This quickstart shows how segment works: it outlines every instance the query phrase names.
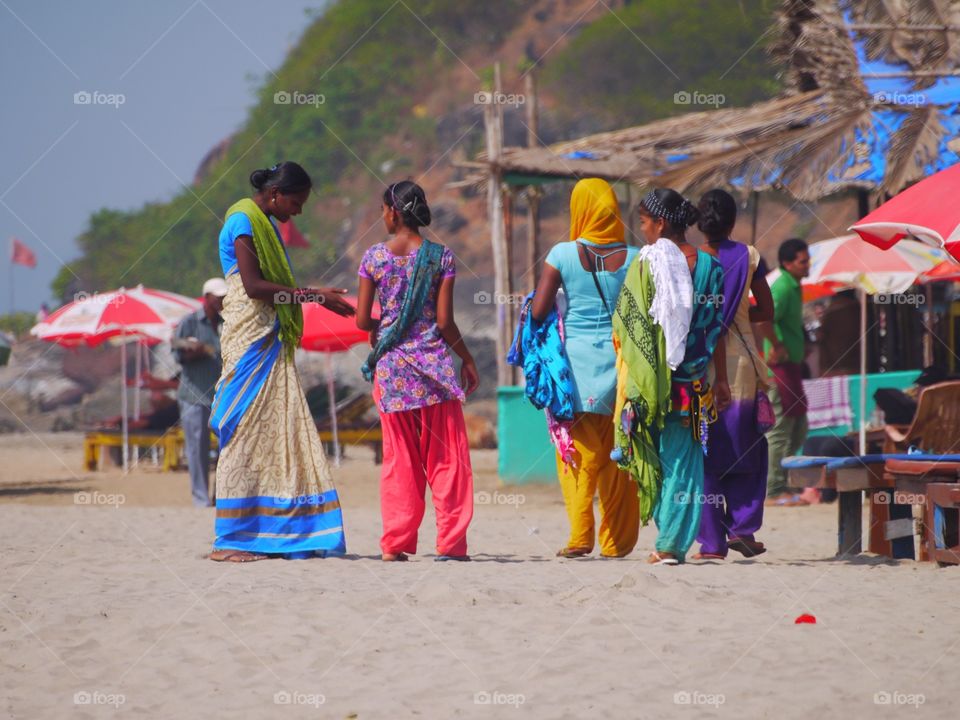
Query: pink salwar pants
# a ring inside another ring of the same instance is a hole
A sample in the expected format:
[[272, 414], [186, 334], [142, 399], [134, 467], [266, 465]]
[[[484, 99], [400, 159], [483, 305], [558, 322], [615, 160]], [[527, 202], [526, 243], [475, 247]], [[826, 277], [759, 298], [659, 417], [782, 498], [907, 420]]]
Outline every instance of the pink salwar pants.
[[438, 404], [411, 410], [380, 414], [383, 439], [383, 460], [381, 478], [381, 504], [383, 531], [380, 546], [384, 554], [416, 553], [419, 527], [425, 511], [425, 488], [430, 485], [437, 523], [436, 551], [440, 555], [467, 556], [467, 530], [473, 514], [473, 481], [469, 449], [461, 401], [449, 400]]

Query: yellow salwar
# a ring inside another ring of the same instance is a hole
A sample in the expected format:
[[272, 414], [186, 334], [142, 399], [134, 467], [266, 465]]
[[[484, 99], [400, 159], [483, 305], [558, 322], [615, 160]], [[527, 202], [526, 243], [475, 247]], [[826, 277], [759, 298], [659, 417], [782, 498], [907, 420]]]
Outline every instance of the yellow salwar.
[[576, 467], [567, 466], [558, 453], [557, 458], [558, 474], [571, 528], [568, 547], [593, 549], [595, 524], [593, 505], [594, 496], [599, 494], [600, 524], [597, 532], [602, 556], [619, 557], [629, 554], [636, 544], [639, 530], [639, 506], [636, 482], [610, 458], [614, 440], [613, 416], [590, 413], [577, 413], [570, 431], [573, 442], [573, 460]]

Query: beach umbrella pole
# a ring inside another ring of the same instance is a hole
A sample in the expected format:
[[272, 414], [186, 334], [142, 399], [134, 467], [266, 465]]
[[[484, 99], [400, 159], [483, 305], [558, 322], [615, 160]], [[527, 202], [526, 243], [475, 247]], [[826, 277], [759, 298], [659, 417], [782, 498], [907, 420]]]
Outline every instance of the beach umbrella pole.
[[334, 364], [333, 353], [327, 353], [328, 368], [328, 387], [329, 409], [331, 420], [331, 425], [333, 438], [334, 456], [334, 467], [340, 467], [340, 448], [338, 438], [338, 426], [336, 410], [334, 370]]
[[[121, 412], [122, 418], [121, 422], [122, 434], [122, 454], [123, 460], [122, 464], [124, 475], [128, 470], [128, 429], [127, 406], [126, 379], [126, 342], [121, 343]], [[126, 336], [121, 336], [124, 341]]]
[[136, 353], [135, 370], [135, 385], [134, 404], [133, 415], [135, 419], [139, 419], [141, 410], [141, 398], [140, 385], [142, 354], [142, 348], [141, 341], [138, 337], [135, 348]]
[[864, 288], [859, 288], [860, 300], [860, 386], [859, 409], [859, 453], [866, 454], [866, 419], [867, 371], [866, 367], [867, 359], [867, 305], [866, 300], [867, 294]]

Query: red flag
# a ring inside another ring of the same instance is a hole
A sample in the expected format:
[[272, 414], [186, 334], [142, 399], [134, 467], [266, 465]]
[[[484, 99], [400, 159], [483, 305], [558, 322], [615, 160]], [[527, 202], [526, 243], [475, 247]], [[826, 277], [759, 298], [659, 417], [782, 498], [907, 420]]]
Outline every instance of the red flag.
[[287, 247], [296, 247], [305, 248], [309, 247], [309, 243], [296, 226], [292, 218], [284, 223], [280, 223], [280, 235], [282, 240]]
[[15, 237], [11, 239], [11, 264], [20, 264], [32, 268], [36, 268], [36, 256], [32, 250]]

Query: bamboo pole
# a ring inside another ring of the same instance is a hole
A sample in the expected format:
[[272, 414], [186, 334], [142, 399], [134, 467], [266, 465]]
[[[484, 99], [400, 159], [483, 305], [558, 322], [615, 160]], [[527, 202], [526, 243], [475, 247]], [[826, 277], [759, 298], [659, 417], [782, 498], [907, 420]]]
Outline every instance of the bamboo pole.
[[496, 320], [497, 383], [501, 386], [510, 384], [511, 374], [506, 359], [509, 343], [507, 336], [509, 329], [506, 323], [506, 304], [499, 301], [505, 297], [509, 283], [509, 261], [505, 239], [503, 196], [501, 189], [501, 174], [499, 163], [503, 146], [502, 123], [502, 114], [499, 107], [494, 101], [500, 91], [500, 65], [496, 62], [495, 69], [494, 94], [484, 106], [484, 120], [487, 157], [489, 164], [487, 184], [488, 219], [490, 224], [491, 242], [494, 265], [494, 306]]
[[[526, 267], [527, 279], [526, 288], [527, 292], [531, 292], [535, 289], [539, 274], [539, 266], [540, 202], [542, 192], [539, 186], [529, 185], [526, 189], [527, 215], [527, 246]], [[534, 72], [530, 71], [525, 77], [525, 106], [527, 131], [527, 146], [532, 148], [539, 146], [539, 116], [537, 86]]]
[[[506, 262], [506, 291], [504, 296], [499, 299], [504, 309], [504, 318], [507, 348], [510, 342], [510, 335], [515, 325], [515, 308], [514, 295], [515, 289], [512, 269], [514, 253], [514, 225], [513, 218], [517, 189], [504, 183], [501, 187], [501, 192], [503, 196], [504, 220], [504, 238]], [[509, 385], [517, 385], [517, 368], [508, 364]]]

